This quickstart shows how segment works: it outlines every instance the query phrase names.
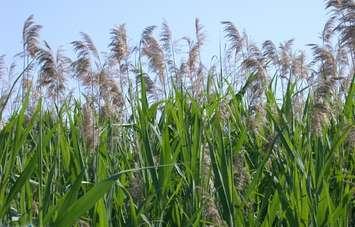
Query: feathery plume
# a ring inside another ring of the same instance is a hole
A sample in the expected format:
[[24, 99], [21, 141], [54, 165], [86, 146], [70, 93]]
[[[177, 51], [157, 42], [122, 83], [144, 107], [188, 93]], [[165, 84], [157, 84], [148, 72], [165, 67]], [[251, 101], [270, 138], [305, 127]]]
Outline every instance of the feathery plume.
[[234, 51], [234, 54], [237, 55], [241, 50], [243, 46], [243, 40], [239, 32], [239, 31], [233, 23], [229, 21], [222, 21], [224, 22], [220, 22], [224, 25], [224, 30], [226, 34], [225, 36], [228, 40], [230, 44], [229, 50], [232, 51]]
[[[186, 62], [189, 76], [191, 81], [196, 80], [202, 65], [200, 54], [202, 45], [204, 44], [205, 36], [203, 32], [203, 27], [200, 23], [198, 18], [196, 18], [195, 21], [195, 28], [196, 42], [194, 42], [190, 39], [186, 37], [182, 38], [187, 41], [189, 49], [187, 63]], [[202, 80], [201, 77], [200, 80]]]
[[121, 25], [114, 27], [111, 32], [111, 42], [109, 46], [111, 49], [112, 57], [119, 63], [123, 60], [127, 58], [129, 54], [129, 51], [127, 39], [127, 34], [125, 26], [125, 24], [121, 24]]
[[196, 18], [195, 21], [195, 33], [197, 42], [196, 44], [200, 50], [201, 47], [204, 43], [205, 39], [205, 35], [203, 31], [203, 27], [200, 22], [198, 18]]
[[162, 30], [160, 34], [160, 41], [162, 42], [162, 46], [164, 49], [166, 53], [170, 53], [172, 50], [171, 51], [172, 45], [172, 33], [166, 21], [165, 20], [162, 24]]
[[325, 44], [330, 45], [331, 41], [331, 39], [335, 33], [335, 21], [336, 17], [335, 16], [331, 16], [325, 24], [322, 33], [322, 39]]
[[84, 85], [88, 87], [93, 85], [96, 81], [94, 77], [93, 78], [92, 65], [92, 61], [90, 57], [90, 50], [85, 41], [84, 41], [79, 40], [71, 42], [71, 43], [77, 56], [77, 58], [71, 65], [73, 69], [74, 73], [74, 77], [78, 78]]
[[[353, 53], [355, 49], [355, 2], [352, 0], [327, 0], [326, 3], [326, 7], [327, 9], [331, 9], [331, 11], [338, 22], [335, 26], [334, 29], [335, 31], [339, 32], [340, 36], [340, 43], [345, 46], [348, 46], [351, 50]], [[354, 58], [354, 54], [352, 54], [353, 59]]]
[[206, 226], [225, 226], [225, 224], [222, 218], [217, 205], [217, 201], [214, 196], [210, 196], [215, 193], [215, 188], [213, 183], [213, 179], [211, 177], [212, 171], [211, 167], [212, 169], [211, 159], [209, 153], [208, 146], [209, 145], [205, 144], [203, 150], [202, 158], [201, 162], [202, 162], [202, 176], [205, 181], [206, 185], [205, 187], [201, 188], [202, 199], [203, 205], [203, 214], [206, 221], [210, 222], [210, 224]]
[[267, 40], [262, 44], [263, 56], [270, 62], [275, 66], [279, 64], [279, 58], [276, 46], [275, 45], [271, 40]]
[[291, 39], [279, 45], [280, 52], [279, 53], [279, 62], [281, 69], [281, 77], [285, 77], [290, 71], [292, 64], [292, 48], [291, 50], [294, 40], [295, 39]]
[[150, 68], [156, 73], [159, 77], [160, 82], [165, 86], [165, 79], [164, 75], [165, 71], [165, 66], [164, 59], [165, 59], [163, 50], [156, 39], [154, 38], [152, 34], [153, 30], [155, 27], [151, 26], [149, 27], [148, 27], [144, 30], [142, 35], [143, 53], [148, 59]]
[[333, 54], [331, 50], [325, 47], [322, 47], [316, 44], [310, 44], [313, 54], [314, 58], [311, 64], [320, 63], [320, 72], [322, 77], [327, 78], [335, 77], [336, 75], [336, 62]]
[[192, 74], [196, 72], [198, 68], [199, 62], [199, 47], [198, 45], [194, 45], [192, 41], [188, 39], [185, 39], [188, 41], [189, 49], [187, 63], [187, 68], [191, 78], [193, 76]]
[[234, 184], [235, 184], [237, 189], [241, 192], [245, 189], [248, 184], [250, 180], [250, 176], [248, 171], [246, 170], [244, 156], [243, 158], [242, 154], [236, 154], [233, 158], [233, 168], [234, 180]]
[[330, 109], [327, 104], [323, 103], [316, 103], [313, 107], [313, 112], [311, 122], [311, 130], [316, 134], [320, 135], [321, 132], [323, 127], [329, 123]]
[[149, 37], [151, 37], [153, 32], [156, 27], [157, 26], [152, 25], [154, 26], [149, 26], [144, 29], [142, 33], [142, 34], [141, 42], [145, 42], [144, 41], [149, 39]]
[[309, 67], [306, 61], [306, 57], [303, 51], [302, 51], [292, 58], [291, 63], [291, 70], [292, 74], [296, 76], [297, 78], [306, 79], [308, 78], [309, 71]]
[[87, 102], [83, 105], [82, 109], [83, 111], [83, 134], [85, 142], [87, 147], [90, 151], [94, 151], [96, 148], [98, 144], [98, 140], [99, 132], [97, 127], [96, 126], [94, 112], [92, 105]]
[[346, 144], [349, 146], [350, 150], [353, 150], [354, 152], [355, 148], [355, 126], [353, 125], [348, 135], [346, 140]]
[[80, 33], [82, 38], [82, 39], [88, 50], [90, 50], [94, 57], [98, 60], [100, 60], [99, 54], [97, 49], [91, 38], [87, 33], [82, 32]]
[[142, 178], [137, 174], [132, 174], [132, 177], [130, 181], [129, 188], [128, 190], [134, 201], [139, 204], [140, 203], [144, 200], [144, 186], [142, 180]]
[[22, 36], [24, 49], [32, 58], [35, 57], [36, 54], [38, 50], [38, 46], [39, 40], [38, 42], [39, 37], [39, 33], [42, 27], [43, 26], [35, 24], [33, 15], [30, 15], [26, 20], [23, 27]]
[[217, 203], [216, 199], [215, 199], [209, 195], [204, 195], [203, 197], [204, 205], [203, 214], [205, 218], [209, 223], [208, 222], [207, 226], [227, 226], [223, 219], [222, 218], [216, 203]]
[[101, 96], [104, 100], [104, 106], [103, 110], [105, 116], [114, 117], [117, 119], [119, 119], [121, 115], [122, 109], [124, 105], [124, 99], [122, 94], [119, 88], [116, 83], [116, 81], [111, 78], [109, 78], [103, 71], [103, 75], [101, 77], [100, 84], [101, 92]]
[[248, 57], [242, 61], [242, 67], [247, 70], [251, 70], [255, 74], [257, 79], [253, 82], [248, 90], [249, 98], [249, 104], [251, 108], [261, 105], [261, 103], [263, 99], [265, 89], [267, 81], [267, 75], [265, 59], [263, 55], [257, 46], [253, 44], [250, 44], [247, 49], [248, 53]]
[[38, 82], [38, 87], [47, 87], [48, 96], [54, 99], [58, 100], [62, 95], [65, 89], [65, 85], [66, 75], [69, 71], [69, 67], [71, 62], [69, 58], [65, 57], [60, 49], [54, 54], [50, 46], [45, 42], [45, 48], [39, 48], [38, 51], [37, 57], [40, 67], [39, 74], [40, 76]]
[[155, 86], [154, 83], [151, 78], [147, 75], [137, 75], [136, 80], [137, 80], [139, 84], [140, 83], [142, 82], [141, 79], [144, 81], [145, 87], [147, 92], [152, 94], [152, 92], [153, 94], [155, 90]]

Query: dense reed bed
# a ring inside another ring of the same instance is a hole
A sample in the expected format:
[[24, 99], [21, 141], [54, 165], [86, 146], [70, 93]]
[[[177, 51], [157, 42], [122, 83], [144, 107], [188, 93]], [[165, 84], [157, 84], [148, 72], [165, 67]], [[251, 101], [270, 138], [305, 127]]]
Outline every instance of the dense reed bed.
[[355, 225], [355, 147], [354, 2], [345, 1], [326, 1], [326, 7], [332, 13], [322, 32], [321, 44], [310, 44], [313, 55], [310, 61], [306, 59], [304, 52], [292, 49], [292, 39], [277, 46], [269, 39], [259, 47], [248, 39], [247, 35], [239, 32], [232, 22], [221, 22], [225, 29], [226, 45], [208, 66], [203, 63], [202, 50], [205, 39], [204, 30], [199, 20], [194, 21], [196, 37], [175, 40], [167, 23], [163, 23], [159, 34], [156, 26], [147, 27], [143, 32], [139, 44], [131, 47], [127, 41], [126, 25], [122, 24], [112, 29], [108, 53], [100, 53], [89, 36], [83, 32], [80, 39], [71, 43], [75, 53], [75, 59], [68, 58], [62, 50], [54, 51], [47, 42], [40, 41], [41, 26], [35, 23], [33, 16], [26, 19], [23, 30], [23, 51], [16, 57], [17, 65], [5, 66], [4, 57], [0, 58], [1, 93], [0, 104], [0, 225], [67, 226], [351, 226]]

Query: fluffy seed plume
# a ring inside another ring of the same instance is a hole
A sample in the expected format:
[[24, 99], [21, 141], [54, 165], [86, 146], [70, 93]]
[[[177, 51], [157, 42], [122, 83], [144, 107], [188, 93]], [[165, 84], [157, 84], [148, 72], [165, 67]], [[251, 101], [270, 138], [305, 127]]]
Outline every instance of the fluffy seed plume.
[[129, 51], [127, 39], [127, 34], [125, 26], [125, 24], [121, 24], [121, 25], [114, 27], [111, 32], [111, 42], [109, 46], [111, 49], [112, 57], [119, 63], [123, 60], [127, 58], [129, 54]]
[[312, 62], [313, 64], [318, 63], [320, 64], [320, 68], [319, 72], [320, 72], [322, 77], [327, 78], [335, 77], [336, 75], [336, 64], [334, 56], [331, 50], [325, 47], [322, 47], [318, 45], [314, 44], [310, 44], [310, 45], [312, 49], [314, 58]]
[[155, 27], [152, 26], [148, 27], [144, 30], [142, 35], [143, 53], [148, 59], [150, 68], [159, 76], [160, 83], [164, 85], [165, 83], [165, 79], [164, 75], [165, 71], [165, 66], [164, 59], [165, 59], [163, 50], [156, 39], [153, 37], [152, 33]]
[[115, 80], [111, 78], [109, 78], [105, 72], [102, 72], [103, 75], [101, 76], [100, 83], [101, 96], [104, 100], [104, 114], [105, 116], [114, 117], [114, 118], [119, 119], [121, 115], [122, 109], [124, 105], [124, 99], [122, 93], [117, 85]]
[[248, 171], [246, 170], [244, 156], [243, 158], [242, 154], [238, 154], [234, 156], [233, 165], [234, 183], [237, 189], [241, 192], [245, 189], [248, 184], [250, 180], [250, 176]]
[[82, 108], [83, 112], [83, 134], [85, 142], [87, 147], [90, 151], [94, 151], [98, 144], [98, 140], [99, 132], [96, 126], [95, 120], [94, 111], [92, 107], [89, 103], [90, 102], [86, 102], [83, 106]]
[[87, 33], [82, 32], [80, 33], [82, 38], [82, 39], [84, 42], [88, 50], [90, 50], [93, 55], [96, 59], [99, 59], [99, 54], [97, 49], [94, 43], [91, 38]]
[[220, 22], [224, 25], [224, 30], [226, 34], [225, 36], [228, 40], [230, 44], [229, 46], [229, 50], [234, 52], [235, 55], [237, 55], [241, 50], [243, 46], [243, 41], [238, 29], [236, 27], [232, 22], [228, 21], [222, 21], [224, 22]]
[[314, 133], [319, 135], [322, 131], [323, 127], [329, 123], [330, 110], [329, 108], [326, 104], [320, 103], [316, 103], [313, 107], [313, 112], [311, 122], [311, 128]]
[[340, 41], [342, 45], [349, 46], [354, 52], [355, 46], [355, 2], [352, 0], [329, 0], [327, 1], [326, 2], [326, 8], [331, 9], [331, 11], [338, 22], [334, 28], [335, 31], [339, 32], [340, 36]]
[[322, 33], [322, 39], [325, 44], [329, 45], [331, 43], [331, 39], [335, 33], [335, 22], [336, 18], [337, 17], [333, 16], [329, 18], [329, 19], [324, 26]]
[[275, 66], [279, 64], [279, 58], [276, 46], [275, 45], [271, 40], [267, 40], [262, 44], [263, 56], [268, 60], [267, 65], [270, 61]]
[[38, 50], [38, 46], [39, 40], [38, 42], [39, 37], [39, 33], [42, 27], [43, 26], [35, 24], [33, 15], [30, 15], [26, 20], [24, 24], [22, 33], [23, 45], [24, 49], [27, 53], [30, 56], [34, 58]]
[[304, 52], [300, 51], [297, 55], [292, 58], [291, 66], [291, 70], [292, 74], [296, 76], [297, 78], [306, 79], [308, 78], [309, 71], [309, 67], [306, 61], [306, 58]]
[[95, 63], [99, 64], [100, 60], [99, 57], [98, 52], [90, 37], [86, 34], [81, 32], [82, 40], [79, 40], [71, 42], [75, 52], [76, 52], [77, 58], [73, 63], [72, 61], [72, 65], [74, 72], [74, 76], [80, 80], [86, 87], [92, 86], [98, 82], [94, 75], [92, 68], [92, 65]]
[[165, 52], [169, 53], [173, 50], [171, 50], [172, 46], [172, 33], [166, 21], [165, 20], [162, 24], [162, 29], [160, 35], [160, 40], [162, 43], [162, 47], [164, 48]]
[[66, 74], [69, 72], [69, 68], [71, 60], [63, 55], [63, 51], [59, 49], [55, 54], [50, 46], [45, 42], [45, 48], [39, 48], [37, 58], [39, 62], [40, 66], [39, 75], [38, 86], [47, 88], [48, 96], [54, 99], [58, 100], [62, 95], [65, 89]]
[[204, 43], [206, 37], [204, 32], [203, 31], [203, 27], [198, 18], [196, 18], [195, 21], [195, 33], [197, 42], [197, 46], [198, 45], [200, 49], [201, 47]]
[[352, 149], [354, 152], [355, 148], [355, 126], [353, 126], [350, 131], [348, 135], [346, 140], [346, 144], [348, 144], [350, 149]]
[[136, 80], [137, 80], [139, 84], [140, 83], [143, 81], [145, 85], [145, 88], [148, 93], [153, 94], [155, 91], [155, 87], [154, 83], [151, 78], [147, 75], [137, 75]]
[[279, 47], [279, 61], [281, 73], [281, 76], [284, 77], [289, 73], [292, 65], [292, 47], [294, 40], [295, 39], [290, 39], [285, 42], [280, 44]]

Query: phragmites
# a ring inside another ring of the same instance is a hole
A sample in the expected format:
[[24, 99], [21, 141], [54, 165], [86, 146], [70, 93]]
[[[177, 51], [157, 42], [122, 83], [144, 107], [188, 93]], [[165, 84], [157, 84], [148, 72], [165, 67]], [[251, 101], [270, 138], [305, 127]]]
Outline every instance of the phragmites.
[[[330, 20], [335, 20], [332, 18], [336, 18], [338, 24], [336, 24], [333, 30], [339, 32], [340, 36], [340, 40], [341, 44], [347, 46], [352, 49], [353, 52], [355, 48], [355, 2], [352, 0], [327, 0], [326, 3], [326, 8], [330, 8], [333, 14], [333, 16]], [[353, 59], [354, 57], [354, 53], [352, 53]]]
[[187, 62], [186, 64], [188, 73], [190, 77], [190, 79], [193, 79], [193, 74], [197, 71], [199, 64], [199, 46], [194, 44], [192, 40], [186, 37], [184, 38], [187, 42], [189, 47], [188, 58]]
[[94, 57], [99, 60], [100, 59], [98, 51], [91, 38], [88, 34], [81, 32], [81, 35], [84, 43], [87, 49], [90, 50]]
[[326, 47], [322, 47], [316, 44], [310, 44], [311, 47], [313, 51], [314, 60], [312, 62], [313, 64], [318, 63], [320, 63], [320, 68], [319, 72], [323, 78], [331, 78], [336, 76], [336, 69], [337, 71], [336, 63], [332, 50]]
[[258, 47], [252, 44], [251, 43], [248, 47], [248, 57], [242, 62], [242, 66], [247, 70], [253, 72], [256, 77], [256, 79], [252, 82], [248, 92], [249, 94], [249, 105], [252, 106], [260, 105], [262, 102], [267, 80], [267, 75], [265, 59], [262, 54]]
[[301, 79], [307, 79], [309, 74], [309, 65], [307, 64], [305, 55], [303, 51], [301, 51], [293, 57], [291, 61], [291, 71], [292, 75], [296, 76], [296, 78]]
[[173, 41], [172, 40], [172, 33], [166, 21], [165, 20], [162, 24], [162, 29], [160, 35], [160, 41], [162, 42], [162, 46], [165, 51], [165, 52], [170, 54], [172, 50]]
[[[339, 47], [336, 52], [335, 61], [336, 59], [338, 71], [338, 76], [342, 76], [350, 72], [346, 72], [346, 71], [348, 67], [350, 62], [349, 61], [348, 51], [343, 47]], [[350, 73], [351, 75], [351, 72]]]
[[250, 181], [250, 178], [249, 171], [246, 169], [244, 161], [245, 162], [244, 158], [242, 154], [236, 154], [233, 159], [233, 169], [234, 179], [234, 183], [238, 191], [243, 192]]
[[139, 85], [143, 80], [145, 87], [146, 91], [151, 94], [154, 94], [155, 92], [155, 85], [151, 78], [147, 75], [146, 74], [142, 75], [137, 75], [136, 79]]
[[[93, 73], [92, 68], [93, 61], [96, 61], [97, 65], [100, 63], [100, 59], [97, 50], [90, 37], [85, 33], [81, 33], [82, 39], [82, 40], [73, 41], [71, 44], [72, 44], [77, 55], [77, 60], [72, 63], [72, 66], [74, 70], [74, 75], [81, 80], [81, 81], [86, 87], [91, 86], [91, 89], [94, 85], [94, 84], [98, 82]], [[92, 58], [90, 57], [95, 57], [92, 61]]]
[[90, 151], [94, 151], [96, 148], [98, 144], [99, 131], [97, 127], [95, 119], [94, 110], [91, 103], [87, 102], [83, 105], [82, 109], [83, 113], [83, 133], [84, 139], [86, 146]]
[[224, 22], [220, 22], [224, 25], [224, 30], [226, 34], [225, 37], [228, 39], [229, 43], [229, 51], [233, 51], [236, 56], [241, 50], [243, 46], [243, 41], [242, 37], [239, 32], [235, 25], [232, 22], [228, 21], [222, 21]]
[[207, 195], [203, 195], [204, 206], [203, 207], [203, 214], [207, 222], [207, 226], [212, 226], [210, 227], [217, 226], [227, 226], [223, 219], [222, 219], [221, 215], [217, 206], [216, 199], [210, 195], [209, 194]]
[[316, 134], [320, 135], [324, 126], [328, 124], [330, 119], [331, 113], [331, 111], [329, 107], [326, 103], [316, 103], [313, 107], [313, 109], [311, 121], [311, 130]]
[[322, 37], [321, 37], [324, 44], [329, 45], [331, 44], [331, 40], [335, 33], [335, 22], [336, 18], [337, 17], [333, 16], [329, 18], [329, 19], [325, 24], [322, 33]]
[[276, 66], [277, 65], [279, 64], [279, 58], [276, 46], [275, 45], [271, 40], [267, 40], [262, 44], [263, 56], [266, 58], [267, 62], [266, 64], [268, 65], [270, 63]]
[[114, 27], [111, 32], [111, 42], [110, 44], [112, 56], [119, 64], [128, 57], [129, 53], [129, 49], [127, 39], [127, 34], [125, 26], [125, 24], [121, 24], [121, 25]]
[[190, 81], [190, 85], [192, 89], [192, 95], [196, 97], [201, 95], [204, 83], [204, 79], [202, 75], [203, 71], [204, 71], [204, 67], [201, 60], [201, 47], [204, 45], [205, 35], [203, 31], [203, 27], [200, 23], [198, 17], [195, 20], [195, 32], [196, 40], [195, 42], [186, 37], [182, 38], [187, 41], [188, 47], [189, 49], [188, 54], [188, 58], [186, 64], [179, 68], [184, 70], [182, 71], [186, 71]]
[[215, 196], [210, 196], [215, 194], [215, 189], [212, 177], [212, 167], [211, 160], [207, 144], [204, 144], [202, 152], [202, 157], [201, 162], [202, 170], [201, 168], [202, 177], [205, 186], [200, 188], [203, 200], [202, 199], [203, 205], [203, 215], [207, 222], [207, 226], [225, 226], [225, 224], [222, 218], [217, 205], [218, 204], [216, 199]]
[[189, 70], [190, 73], [196, 73], [200, 67], [202, 63], [201, 62], [201, 56], [200, 58], [201, 51], [201, 47], [203, 46], [205, 39], [205, 35], [203, 32], [203, 27], [200, 23], [199, 19], [197, 17], [195, 20], [195, 31], [196, 41], [195, 43], [188, 39], [185, 39], [188, 41], [189, 47], [189, 54], [187, 63]]
[[77, 54], [77, 60], [72, 63], [72, 66], [74, 70], [74, 76], [78, 78], [86, 85], [90, 84], [91, 78], [91, 60], [90, 62], [89, 52], [87, 48], [82, 41], [73, 41], [72, 44]]
[[161, 84], [165, 87], [165, 64], [164, 59], [165, 59], [163, 50], [156, 39], [154, 38], [152, 33], [155, 28], [155, 26], [151, 26], [149, 27], [148, 27], [143, 31], [142, 36], [141, 42], [143, 47], [143, 53], [148, 59], [149, 63], [149, 67], [159, 76], [159, 80]]
[[280, 69], [281, 77], [286, 77], [286, 75], [290, 72], [292, 63], [292, 48], [291, 50], [294, 40], [295, 39], [291, 39], [281, 44], [280, 43], [279, 50], [280, 48], [279, 59]]
[[71, 60], [63, 55], [63, 51], [59, 49], [55, 54], [49, 46], [46, 42], [44, 48], [39, 48], [38, 51], [37, 57], [40, 67], [39, 72], [38, 87], [46, 87], [47, 89], [48, 96], [54, 100], [59, 101], [59, 98], [61, 98], [64, 92], [65, 88], [66, 75], [69, 71]]
[[203, 31], [203, 27], [198, 18], [196, 18], [195, 21], [195, 30], [196, 40], [197, 40], [196, 44], [199, 48], [197, 49], [201, 50], [200, 49], [204, 43], [205, 39], [205, 33]]
[[131, 179], [130, 182], [129, 187], [128, 189], [131, 196], [134, 201], [139, 204], [143, 202], [144, 200], [144, 188], [143, 181], [142, 177], [139, 176], [139, 174], [133, 174]]
[[26, 19], [26, 20], [24, 24], [22, 33], [23, 45], [24, 51], [26, 51], [28, 55], [32, 57], [33, 58], [35, 57], [38, 50], [38, 46], [39, 40], [38, 42], [39, 37], [39, 33], [42, 27], [43, 26], [35, 24], [33, 14]]
[[160, 35], [160, 42], [162, 43], [162, 47], [164, 51], [166, 63], [168, 67], [168, 72], [172, 73], [175, 77], [178, 76], [178, 71], [179, 71], [176, 65], [175, 58], [174, 42], [173, 41], [172, 32], [169, 27], [166, 21], [164, 21], [161, 27], [162, 27]]
[[264, 127], [264, 123], [266, 118], [266, 112], [264, 108], [264, 106], [260, 99], [259, 99], [255, 97], [251, 97], [255, 99], [250, 101], [249, 102], [249, 115], [247, 120], [247, 124], [251, 130], [255, 133], [259, 133], [262, 128]]
[[104, 110], [104, 115], [108, 117], [113, 117], [117, 119], [120, 119], [122, 111], [124, 104], [124, 99], [122, 93], [117, 85], [115, 80], [111, 78], [109, 78], [103, 71], [103, 75], [101, 75], [100, 83], [101, 97], [102, 97], [104, 101], [104, 105], [103, 112]]
[[346, 140], [346, 144], [349, 146], [350, 150], [353, 150], [354, 152], [355, 148], [355, 125], [353, 125], [348, 135]]

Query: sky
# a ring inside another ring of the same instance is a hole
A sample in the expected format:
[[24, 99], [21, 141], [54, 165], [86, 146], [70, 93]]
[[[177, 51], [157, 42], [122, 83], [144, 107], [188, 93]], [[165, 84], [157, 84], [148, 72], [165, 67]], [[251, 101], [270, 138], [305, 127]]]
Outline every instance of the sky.
[[14, 55], [21, 51], [21, 32], [24, 21], [29, 15], [34, 14], [35, 22], [42, 25], [41, 39], [45, 40], [54, 48], [62, 46], [66, 49], [70, 49], [69, 43], [80, 38], [79, 32], [86, 32], [91, 36], [100, 51], [107, 51], [110, 35], [110, 30], [117, 24], [126, 23], [129, 39], [136, 44], [144, 27], [152, 25], [160, 25], [165, 18], [172, 30], [175, 40], [184, 36], [193, 37], [194, 20], [197, 16], [204, 26], [207, 36], [207, 43], [203, 50], [206, 55], [211, 56], [218, 53], [219, 40], [224, 36], [220, 21], [232, 21], [240, 31], [246, 31], [250, 39], [259, 44], [265, 40], [270, 39], [276, 43], [295, 38], [295, 46], [302, 49], [306, 48], [306, 44], [319, 42], [319, 35], [328, 16], [324, 6], [323, 0], [217, 0], [178, 0], [174, 1], [168, 0], [68, 0], [0, 0], [0, 55], [5, 54], [8, 60]]

